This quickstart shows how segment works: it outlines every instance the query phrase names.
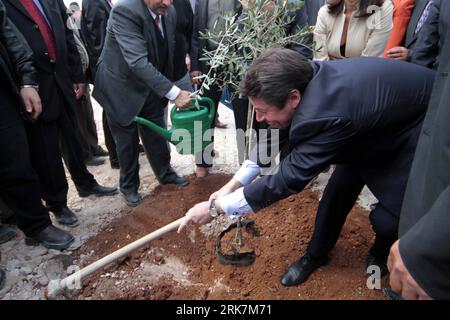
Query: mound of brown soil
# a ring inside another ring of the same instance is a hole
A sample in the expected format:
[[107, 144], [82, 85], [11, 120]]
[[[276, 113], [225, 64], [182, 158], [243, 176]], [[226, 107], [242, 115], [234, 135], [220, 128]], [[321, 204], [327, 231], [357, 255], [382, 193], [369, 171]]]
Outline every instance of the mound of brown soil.
[[[304, 191], [251, 216], [261, 233], [260, 237], [251, 239], [251, 245], [257, 256], [255, 261], [251, 266], [241, 267], [219, 264], [214, 249], [217, 236], [206, 237], [197, 227], [190, 226], [183, 234], [172, 232], [138, 250], [128, 257], [85, 279], [78, 298], [109, 299], [383, 299], [383, 294], [378, 290], [369, 290], [366, 285], [367, 278], [364, 271], [364, 260], [374, 236], [366, 213], [362, 208], [354, 208], [345, 225], [339, 241], [332, 252], [329, 264], [316, 271], [304, 285], [287, 288], [279, 285], [279, 277], [291, 263], [304, 253], [313, 229], [319, 194], [305, 189]], [[94, 252], [87, 262], [92, 262], [157, 229], [179, 218], [196, 203], [207, 200], [210, 194], [220, 188], [230, 177], [222, 175], [211, 175], [204, 179], [190, 178], [190, 185], [184, 188], [173, 186], [158, 187], [142, 204], [111, 224], [102, 232], [92, 238], [80, 249], [80, 253]]]

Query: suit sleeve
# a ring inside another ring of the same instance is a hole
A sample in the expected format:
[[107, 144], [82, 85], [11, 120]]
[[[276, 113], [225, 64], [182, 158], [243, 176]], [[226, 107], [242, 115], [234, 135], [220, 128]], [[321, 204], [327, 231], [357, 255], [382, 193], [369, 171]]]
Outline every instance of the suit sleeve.
[[439, 299], [450, 299], [450, 278], [449, 276], [450, 264], [450, 186], [449, 185], [440, 195], [426, 215], [425, 215], [406, 233], [400, 238], [399, 247], [400, 253], [403, 261], [408, 270], [417, 282], [432, 298]]
[[135, 15], [135, 13], [123, 6], [117, 4], [110, 17], [111, 21], [110, 27], [112, 28], [124, 59], [134, 76], [146, 84], [161, 97], [166, 96], [172, 88], [173, 84], [154, 67], [148, 58], [147, 42], [142, 31], [142, 25], [139, 24], [141, 18]]
[[345, 120], [338, 118], [325, 119], [309, 120], [299, 124], [291, 129], [291, 136], [290, 143], [295, 146], [292, 150], [280, 163], [278, 170], [275, 174], [262, 177], [244, 188], [244, 196], [254, 213], [273, 203], [299, 192], [318, 174], [331, 163], [336, 156], [339, 149], [346, 145], [351, 138], [356, 133], [350, 121]]
[[8, 55], [15, 69], [15, 73], [18, 78], [20, 85], [37, 85], [37, 75], [33, 65], [33, 53], [23, 36], [13, 24], [6, 16], [6, 10], [2, 2], [0, 0], [0, 41], [6, 48]]
[[[368, 40], [364, 49], [361, 56], [369, 56], [378, 57], [382, 55], [390, 36], [393, 24], [392, 22], [393, 12], [393, 5], [391, 1], [385, 1], [382, 6], [380, 11], [377, 12], [368, 18], [369, 27], [373, 28], [369, 36]], [[370, 23], [374, 23], [371, 27]]]
[[433, 66], [439, 53], [439, 41], [440, 37], [439, 32], [440, 6], [440, 2], [435, 0], [430, 7], [429, 15], [423, 26], [421, 30], [415, 47], [411, 55], [411, 62], [420, 65], [430, 68], [433, 68]]
[[[65, 27], [65, 34], [66, 42], [68, 53], [68, 65], [70, 73], [72, 83], [82, 83], [87, 82], [83, 74], [81, 59], [78, 51], [74, 37], [73, 32], [66, 24]], [[69, 20], [67, 13], [67, 9], [64, 4], [62, 0], [57, 0], [57, 1], [62, 19], [65, 22]]]

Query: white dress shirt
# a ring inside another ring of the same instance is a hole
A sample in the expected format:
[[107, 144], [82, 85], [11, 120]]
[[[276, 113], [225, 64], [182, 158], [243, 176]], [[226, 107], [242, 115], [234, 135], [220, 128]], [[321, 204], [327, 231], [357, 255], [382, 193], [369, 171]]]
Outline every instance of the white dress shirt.
[[[244, 215], [252, 212], [252, 210], [245, 198], [243, 191], [243, 187], [242, 187], [231, 193], [220, 198], [220, 205], [222, 209], [230, 218], [234, 219]], [[240, 182], [244, 186], [250, 183], [261, 174], [261, 168], [255, 163], [249, 160], [245, 160], [238, 172], [233, 177]]]

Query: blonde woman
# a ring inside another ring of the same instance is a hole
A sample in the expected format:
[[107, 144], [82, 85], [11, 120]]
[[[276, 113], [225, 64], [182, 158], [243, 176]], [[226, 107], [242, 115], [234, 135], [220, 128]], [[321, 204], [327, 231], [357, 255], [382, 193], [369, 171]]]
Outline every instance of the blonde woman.
[[328, 0], [326, 4], [319, 10], [318, 18], [314, 32], [315, 51], [314, 56], [314, 60], [329, 60], [363, 56], [381, 56], [389, 38], [392, 28], [393, 5], [391, 0]]

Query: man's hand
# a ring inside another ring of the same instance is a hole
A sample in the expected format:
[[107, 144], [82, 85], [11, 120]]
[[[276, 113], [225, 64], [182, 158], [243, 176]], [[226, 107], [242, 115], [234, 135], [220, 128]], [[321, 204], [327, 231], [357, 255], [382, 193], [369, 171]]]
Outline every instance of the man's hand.
[[188, 211], [185, 216], [183, 221], [179, 227], [177, 232], [180, 233], [187, 225], [190, 221], [191, 221], [197, 224], [205, 224], [211, 221], [212, 219], [211, 214], [210, 216], [209, 209], [210, 203], [209, 201], [205, 201], [197, 204]]
[[387, 57], [390, 58], [405, 61], [407, 61], [408, 55], [408, 49], [404, 47], [396, 47], [389, 49], [386, 53]]
[[202, 72], [198, 71], [194, 71], [190, 72], [190, 74], [191, 80], [194, 85], [200, 85], [201, 83], [201, 79], [195, 79], [198, 77], [202, 76]]
[[189, 91], [181, 90], [177, 97], [174, 101], [174, 104], [181, 110], [193, 105], [191, 94]]
[[36, 89], [29, 87], [25, 87], [27, 88], [22, 88], [20, 91], [20, 95], [25, 106], [26, 111], [31, 117], [31, 121], [36, 121], [39, 115], [41, 114], [42, 110], [42, 106], [40, 97]]
[[427, 300], [432, 299], [428, 295], [417, 283], [411, 275], [404, 264], [399, 251], [399, 239], [391, 246], [390, 254], [388, 260], [388, 268], [390, 272], [390, 285], [393, 291], [397, 292], [401, 295], [403, 299], [412, 300]]
[[81, 98], [85, 91], [85, 84], [83, 83], [77, 83], [72, 85], [74, 86], [73, 87], [76, 97], [77, 100]]

